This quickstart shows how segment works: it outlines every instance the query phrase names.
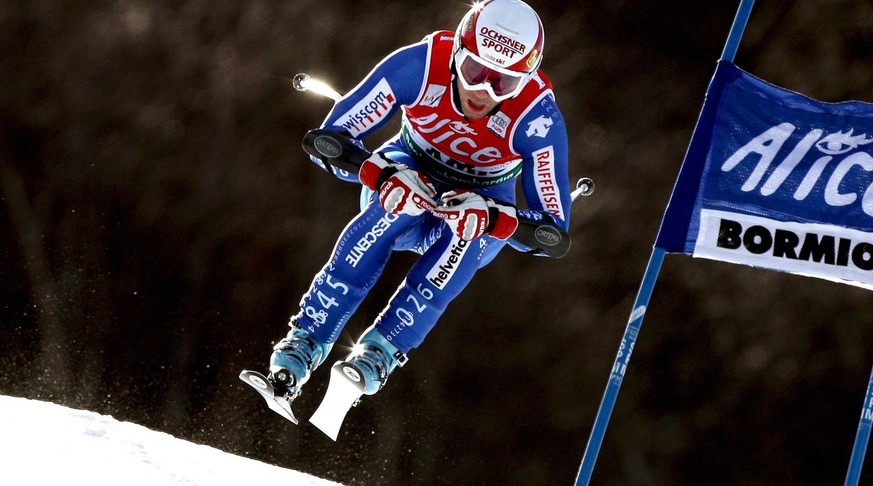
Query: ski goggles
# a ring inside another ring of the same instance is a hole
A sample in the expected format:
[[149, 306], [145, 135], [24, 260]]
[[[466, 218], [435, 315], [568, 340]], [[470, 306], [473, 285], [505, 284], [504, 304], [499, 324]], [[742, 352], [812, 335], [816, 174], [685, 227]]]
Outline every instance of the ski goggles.
[[493, 100], [499, 102], [514, 97], [521, 91], [530, 75], [487, 65], [482, 59], [465, 48], [461, 48], [455, 54], [454, 59], [459, 78], [465, 89], [470, 90], [486, 90]]

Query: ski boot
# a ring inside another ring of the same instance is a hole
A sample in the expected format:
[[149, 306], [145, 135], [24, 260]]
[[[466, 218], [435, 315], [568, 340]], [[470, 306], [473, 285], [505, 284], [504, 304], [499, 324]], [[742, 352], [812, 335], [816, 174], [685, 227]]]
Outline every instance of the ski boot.
[[308, 381], [314, 369], [324, 362], [334, 343], [322, 343], [311, 338], [308, 332], [296, 326], [296, 320], [292, 319], [291, 324], [292, 328], [287, 335], [274, 346], [274, 350], [270, 358], [270, 372], [269, 377], [275, 386], [285, 387], [288, 393], [299, 393], [300, 387]]
[[341, 368], [346, 377], [360, 384], [363, 394], [372, 395], [379, 391], [386, 383], [388, 377], [397, 365], [403, 366], [408, 358], [378, 332], [374, 326], [368, 329], [359, 339], [353, 348], [352, 353], [334, 366]]
[[407, 360], [406, 355], [402, 353], [391, 343], [378, 333], [375, 327], [370, 327], [360, 338], [349, 356], [333, 365], [329, 384], [324, 399], [309, 421], [332, 439], [336, 440], [343, 421], [350, 408], [357, 405], [362, 395], [373, 395], [385, 385], [388, 377], [395, 367], [404, 365]]
[[276, 344], [270, 358], [270, 371], [267, 377], [254, 370], [243, 370], [240, 375], [240, 379], [255, 390], [263, 397], [270, 409], [297, 425], [298, 421], [292, 410], [291, 404], [300, 394], [302, 385], [309, 379], [313, 370], [325, 360], [334, 343], [322, 343], [315, 340], [304, 330], [297, 326], [296, 318], [292, 318], [290, 324], [292, 328], [284, 338]]

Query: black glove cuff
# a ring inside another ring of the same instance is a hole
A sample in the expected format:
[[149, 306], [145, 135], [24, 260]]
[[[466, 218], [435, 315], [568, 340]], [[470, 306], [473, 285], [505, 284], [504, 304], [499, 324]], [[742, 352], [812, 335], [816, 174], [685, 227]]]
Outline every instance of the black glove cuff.
[[376, 184], [377, 188], [381, 188], [382, 186], [387, 180], [389, 178], [395, 174], [399, 171], [397, 167], [392, 164], [382, 170], [380, 173]]
[[488, 215], [489, 222], [487, 227], [485, 231], [486, 234], [490, 234], [490, 233], [494, 228], [496, 224], [499, 217], [500, 213], [499, 209], [493, 206], [489, 207]]

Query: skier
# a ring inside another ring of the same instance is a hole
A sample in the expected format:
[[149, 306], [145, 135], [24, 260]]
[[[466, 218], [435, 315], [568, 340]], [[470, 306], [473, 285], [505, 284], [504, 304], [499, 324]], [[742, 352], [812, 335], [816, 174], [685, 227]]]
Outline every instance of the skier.
[[[401, 131], [363, 163], [358, 174], [338, 170], [313, 157], [314, 162], [343, 180], [362, 183], [361, 211], [343, 230], [329, 259], [302, 298], [299, 312], [290, 319], [291, 331], [276, 344], [270, 358], [270, 382], [293, 396], [327, 357], [341, 330], [375, 283], [393, 251], [408, 250], [421, 255], [375, 322], [362, 334], [346, 361], [361, 371], [365, 394], [372, 395], [382, 387], [396, 366], [405, 364], [409, 352], [420, 345], [448, 305], [468, 284], [477, 270], [493, 260], [517, 228], [519, 210], [533, 218], [547, 218], [566, 231], [568, 226], [571, 193], [568, 180], [568, 141], [562, 116], [556, 105], [550, 81], [539, 69], [543, 56], [544, 32], [537, 12], [520, 0], [488, 0], [471, 8], [454, 32], [441, 30], [425, 37], [422, 41], [396, 50], [379, 63], [362, 82], [336, 103], [321, 127], [343, 132], [360, 141], [386, 123], [398, 110], [402, 110]], [[516, 182], [520, 179], [528, 209], [516, 208]]]

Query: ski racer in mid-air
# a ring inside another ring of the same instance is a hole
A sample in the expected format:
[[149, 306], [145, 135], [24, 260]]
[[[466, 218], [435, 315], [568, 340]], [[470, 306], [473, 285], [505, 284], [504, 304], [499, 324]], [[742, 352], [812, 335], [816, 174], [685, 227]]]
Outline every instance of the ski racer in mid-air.
[[[371, 155], [354, 174], [312, 160], [341, 179], [362, 183], [361, 210], [345, 227], [324, 267], [317, 273], [290, 322], [291, 331], [273, 347], [268, 378], [274, 386], [294, 395], [327, 357], [340, 332], [376, 282], [393, 251], [408, 250], [421, 255], [373, 324], [362, 334], [346, 361], [360, 370], [364, 395], [376, 394], [396, 367], [406, 362], [408, 353], [420, 345], [452, 300], [468, 285], [477, 270], [490, 263], [508, 243], [523, 251], [530, 250], [508, 240], [517, 229], [520, 211], [529, 217], [547, 219], [566, 232], [572, 198], [568, 178], [568, 144], [565, 123], [555, 101], [551, 82], [539, 68], [543, 58], [544, 32], [540, 18], [531, 7], [519, 0], [488, 0], [473, 6], [454, 31], [438, 31], [385, 57], [353, 90], [337, 101], [321, 127], [346, 133], [356, 141], [368, 137], [400, 110], [402, 117], [400, 132]], [[516, 207], [516, 184], [520, 180], [526, 208]], [[494, 294], [498, 299], [512, 290], [508, 288]]]

